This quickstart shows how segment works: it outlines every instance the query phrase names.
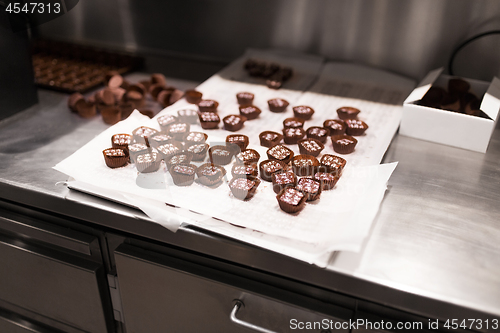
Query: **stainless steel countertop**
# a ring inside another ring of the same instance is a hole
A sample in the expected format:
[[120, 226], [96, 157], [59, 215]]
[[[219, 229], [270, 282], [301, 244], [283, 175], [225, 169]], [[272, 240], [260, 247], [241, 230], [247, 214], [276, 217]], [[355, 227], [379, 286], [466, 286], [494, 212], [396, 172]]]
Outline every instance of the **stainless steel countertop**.
[[[495, 130], [487, 154], [482, 154], [396, 135], [383, 162], [399, 161], [378, 214], [361, 253], [340, 252], [334, 256], [326, 270], [265, 250], [194, 228], [182, 229], [175, 234], [152, 222], [141, 212], [104, 200], [69, 190], [62, 184], [67, 176], [52, 169], [55, 164], [71, 154], [107, 127], [100, 118], [85, 120], [70, 112], [66, 105], [67, 95], [48, 91], [39, 91], [40, 104], [0, 122], [0, 198], [73, 217], [121, 231], [157, 240], [338, 292], [431, 318], [500, 318], [500, 143], [500, 129]], [[169, 83], [182, 89], [194, 88], [198, 83], [169, 79]]]

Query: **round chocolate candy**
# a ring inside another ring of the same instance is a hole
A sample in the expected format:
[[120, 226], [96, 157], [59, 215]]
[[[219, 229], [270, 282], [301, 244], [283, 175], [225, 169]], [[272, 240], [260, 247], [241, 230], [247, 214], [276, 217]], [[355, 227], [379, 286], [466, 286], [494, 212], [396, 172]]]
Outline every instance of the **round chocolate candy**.
[[319, 155], [324, 148], [324, 144], [318, 140], [316, 139], [311, 138], [307, 138], [299, 141], [298, 140], [298, 145], [300, 153], [301, 154], [310, 155], [316, 157]]
[[347, 126], [346, 131], [347, 135], [355, 136], [359, 136], [363, 135], [368, 128], [368, 125], [364, 122], [360, 120], [352, 119], [348, 119], [345, 121]]
[[329, 136], [336, 135], [345, 134], [347, 126], [343, 120], [335, 119], [329, 119], [324, 121], [323, 126], [323, 127], [329, 131]]
[[237, 115], [229, 115], [223, 118], [224, 128], [229, 131], [236, 131], [240, 130], [243, 126], [245, 121], [247, 120], [245, 116]]
[[293, 117], [291, 118], [287, 118], [283, 121], [283, 125], [285, 129], [288, 128], [303, 128], [305, 120], [301, 118]]
[[311, 107], [307, 106], [295, 106], [297, 107], [293, 107], [292, 109], [294, 113], [295, 117], [307, 120], [311, 119], [311, 118], [315, 111]]
[[213, 100], [201, 100], [198, 104], [199, 111], [202, 112], [217, 112], [217, 108], [219, 104], [217, 101]]
[[349, 154], [353, 152], [354, 151], [358, 141], [354, 137], [347, 135], [343, 134], [341, 135], [337, 135], [331, 136], [331, 139], [334, 151], [340, 154]]
[[239, 92], [241, 93], [237, 93], [236, 98], [237, 96], [237, 101], [239, 105], [251, 105], [253, 102], [254, 98], [254, 94], [247, 92]]
[[187, 90], [185, 93], [185, 98], [188, 103], [193, 104], [198, 104], [202, 99], [202, 95], [204, 95], [200, 92], [195, 90]]
[[345, 106], [338, 109], [337, 108], [337, 113], [340, 119], [344, 120], [349, 119], [356, 119], [358, 114], [360, 113], [360, 110], [356, 108], [352, 107]]
[[239, 107], [240, 115], [244, 116], [248, 119], [246, 120], [251, 120], [255, 119], [261, 114], [261, 110], [257, 107], [252, 105], [243, 105]]
[[279, 113], [285, 111], [289, 104], [288, 101], [285, 100], [280, 98], [276, 98], [274, 99], [268, 100], [269, 111]]
[[300, 154], [293, 157], [291, 161], [291, 165], [292, 169], [297, 176], [311, 176], [317, 171], [320, 164], [318, 160], [313, 156]]
[[272, 147], [282, 142], [283, 136], [282, 134], [271, 131], [265, 131], [261, 133], [260, 132], [259, 137], [261, 146], [268, 147]]
[[329, 131], [326, 129], [322, 127], [316, 126], [312, 126], [314, 127], [311, 127], [306, 130], [306, 134], [307, 138], [311, 138], [319, 140], [322, 144], [326, 143], [327, 139], [329, 135]]
[[297, 144], [299, 140], [303, 139], [305, 136], [305, 131], [303, 128], [299, 127], [300, 128], [286, 128], [283, 130], [283, 134], [284, 138], [283, 139], [286, 144]]
[[124, 166], [128, 163], [129, 159], [129, 155], [128, 150], [121, 148], [111, 148], [103, 150], [103, 154], [106, 165], [111, 168], [116, 168]]

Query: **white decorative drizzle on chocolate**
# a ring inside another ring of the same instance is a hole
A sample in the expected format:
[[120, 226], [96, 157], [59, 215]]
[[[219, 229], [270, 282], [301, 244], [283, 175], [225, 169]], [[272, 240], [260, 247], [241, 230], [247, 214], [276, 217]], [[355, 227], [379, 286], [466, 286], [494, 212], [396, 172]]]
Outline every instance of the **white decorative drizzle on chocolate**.
[[305, 178], [301, 178], [303, 179], [300, 179], [296, 187], [298, 190], [302, 190], [307, 192], [310, 193], [315, 193], [319, 191], [320, 187], [320, 186], [319, 182], [315, 181], [316, 180]]
[[205, 133], [197, 132], [191, 132], [187, 135], [186, 140], [187, 141], [204, 143], [206, 139], [206, 135]]
[[230, 154], [230, 152], [228, 150], [220, 148], [216, 148], [212, 150], [212, 155], [223, 156], [229, 156]]
[[115, 134], [113, 137], [113, 143], [117, 144], [118, 145], [126, 145], [130, 144], [131, 140], [131, 136], [128, 134]]
[[291, 188], [286, 188], [279, 198], [282, 201], [291, 205], [296, 206], [300, 203], [304, 195], [303, 193], [295, 189]]
[[176, 152], [180, 151], [180, 149], [176, 146], [173, 144], [170, 143], [162, 145], [158, 147], [157, 146], [157, 150], [166, 155], [170, 155]]
[[238, 124], [242, 122], [242, 118], [236, 115], [230, 115], [226, 117], [224, 119], [225, 124], [233, 125], [233, 126]]
[[283, 160], [287, 158], [291, 155], [291, 150], [281, 145], [277, 145], [269, 149], [269, 155], [273, 156], [275, 159], [279, 160]]
[[198, 154], [203, 152], [206, 151], [206, 150], [208, 146], [205, 144], [199, 144], [197, 145], [193, 145], [189, 147], [188, 148], [187, 150], [194, 153], [194, 154]]
[[294, 183], [294, 174], [291, 172], [285, 172], [281, 173], [275, 174], [274, 179], [275, 179], [275, 183], [280, 184], [289, 184]]
[[189, 175], [193, 175], [195, 172], [195, 170], [193, 166], [187, 165], [177, 164], [171, 169], [175, 172], [181, 174]]
[[162, 126], [166, 126], [170, 124], [175, 123], [177, 120], [175, 116], [169, 115], [165, 115], [163, 116], [162, 116], [157, 119], [158, 123]]
[[283, 165], [280, 163], [276, 161], [268, 161], [263, 167], [264, 170], [268, 173], [274, 173], [280, 170], [283, 170]]
[[367, 127], [367, 126], [363, 121], [354, 119], [348, 119], [345, 121], [348, 127], [358, 129], [366, 129]]
[[321, 151], [323, 149], [316, 141], [310, 140], [306, 140], [299, 143], [307, 150], [311, 152]]
[[254, 181], [244, 178], [236, 178], [238, 179], [234, 179], [231, 183], [231, 187], [237, 189], [245, 191], [249, 191], [254, 187], [256, 183]]
[[114, 157], [119, 157], [126, 156], [125, 152], [121, 149], [108, 149], [104, 151], [107, 156]]
[[201, 116], [201, 121], [208, 122], [220, 121], [220, 119], [219, 117], [216, 113], [212, 112], [204, 112], [199, 114], [200, 118]]
[[152, 153], [148, 153], [139, 155], [136, 160], [137, 163], [151, 163], [156, 161], [157, 159], [157, 153], [153, 152]]

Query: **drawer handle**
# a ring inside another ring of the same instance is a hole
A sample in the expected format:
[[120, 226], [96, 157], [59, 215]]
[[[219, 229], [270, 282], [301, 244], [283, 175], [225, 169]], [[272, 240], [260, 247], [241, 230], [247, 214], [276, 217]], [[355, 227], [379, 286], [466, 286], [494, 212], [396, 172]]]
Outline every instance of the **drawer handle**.
[[276, 332], [263, 328], [247, 322], [241, 320], [236, 317], [236, 315], [240, 307], [244, 305], [240, 300], [237, 300], [231, 312], [230, 317], [231, 321], [236, 324], [251, 329], [255, 331], [266, 333], [276, 333]]

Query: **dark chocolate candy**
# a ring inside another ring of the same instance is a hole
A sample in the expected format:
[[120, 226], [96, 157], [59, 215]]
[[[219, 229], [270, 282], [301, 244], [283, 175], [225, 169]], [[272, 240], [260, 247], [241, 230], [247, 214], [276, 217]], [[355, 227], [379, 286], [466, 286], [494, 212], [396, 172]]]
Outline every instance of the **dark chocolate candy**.
[[286, 118], [283, 122], [284, 129], [285, 128], [303, 128], [305, 120], [301, 118], [293, 117], [289, 118]]
[[319, 155], [324, 148], [324, 144], [320, 141], [316, 139], [310, 138], [299, 140], [298, 145], [300, 153], [301, 154], [310, 155], [316, 157]]
[[340, 177], [344, 168], [346, 164], [346, 160], [338, 156], [329, 154], [325, 154], [321, 157], [320, 161], [321, 169], [336, 176]]
[[241, 93], [237, 93], [236, 98], [237, 96], [237, 101], [239, 105], [251, 105], [253, 102], [254, 98], [254, 94], [247, 92], [239, 92]]
[[259, 173], [258, 174], [258, 170], [257, 163], [246, 163], [244, 164], [234, 164], [231, 171], [233, 177], [236, 178], [248, 178], [257, 177]]
[[185, 163], [183, 164], [188, 164], [192, 161], [193, 155], [193, 153], [188, 151], [182, 151], [175, 154], [164, 160], [167, 166], [167, 169], [170, 170], [173, 165], [180, 164]]
[[124, 166], [128, 163], [129, 158], [129, 154], [127, 150], [122, 148], [111, 148], [103, 150], [103, 154], [106, 165], [111, 168], [116, 168]]
[[196, 110], [190, 109], [182, 109], [177, 111], [178, 115], [179, 121], [184, 122], [191, 124], [196, 124], [198, 120], [198, 114]]
[[129, 134], [114, 134], [111, 139], [112, 147], [116, 148], [120, 148], [124, 149], [128, 151], [128, 146], [132, 141], [133, 137]]
[[132, 131], [133, 138], [134, 138], [137, 142], [144, 143], [149, 146], [148, 137], [157, 133], [159, 132], [155, 129], [149, 127], [143, 126], [141, 126]]
[[240, 113], [240, 115], [244, 116], [248, 119], [246, 120], [251, 120], [255, 119], [261, 114], [261, 110], [257, 107], [252, 105], [243, 105], [239, 107]]
[[316, 172], [314, 175], [313, 179], [320, 182], [322, 191], [323, 190], [329, 190], [334, 188], [336, 184], [339, 179], [339, 177], [327, 172]]
[[249, 144], [249, 140], [248, 136], [241, 134], [231, 134], [226, 137], [226, 145], [233, 147], [231, 149], [233, 153], [235, 155], [245, 150]]
[[194, 181], [197, 167], [194, 165], [187, 163], [182, 163], [178, 164], [173, 164], [169, 170], [175, 185], [180, 186], [187, 186], [191, 185]]
[[317, 171], [320, 164], [318, 160], [314, 156], [301, 154], [293, 157], [291, 161], [291, 165], [292, 169], [296, 175], [301, 176], [311, 176]]
[[297, 106], [292, 109], [294, 113], [295, 117], [300, 118], [305, 120], [309, 120], [311, 118], [315, 111], [311, 107], [307, 106]]
[[233, 156], [233, 154], [229, 148], [230, 147], [220, 145], [216, 145], [209, 148], [209, 154], [210, 162], [215, 164], [222, 165], [226, 165], [230, 163]]
[[216, 164], [210, 163], [206, 163], [201, 165], [196, 169], [196, 173], [198, 177], [198, 181], [203, 184], [209, 186], [215, 185], [221, 181], [226, 174], [226, 170], [221, 166]]
[[343, 134], [341, 135], [337, 135], [331, 136], [331, 139], [334, 151], [340, 154], [349, 154], [353, 152], [357, 143], [357, 139], [353, 137], [348, 135]]
[[207, 134], [200, 132], [189, 132], [186, 136], [184, 140], [184, 142], [186, 146], [189, 146], [197, 144], [201, 144], [205, 143], [208, 136]]
[[329, 135], [329, 131], [326, 129], [322, 127], [316, 126], [314, 126], [309, 128], [306, 131], [306, 135], [308, 138], [312, 138], [318, 140], [322, 143], [325, 144]]
[[272, 147], [282, 142], [283, 136], [282, 134], [271, 131], [265, 131], [261, 133], [260, 132], [259, 137], [261, 146], [268, 147]]
[[138, 155], [146, 153], [152, 150], [144, 143], [133, 143], [128, 145], [128, 148], [130, 156], [130, 160], [135, 163], [135, 159]]
[[299, 140], [303, 139], [304, 138], [306, 133], [304, 129], [299, 127], [300, 128], [287, 128], [283, 130], [283, 134], [284, 138], [283, 139], [286, 144], [297, 144]]
[[284, 163], [288, 163], [293, 157], [294, 156], [294, 152], [290, 149], [289, 148], [279, 144], [272, 147], [267, 150], [268, 159], [280, 161]]
[[286, 187], [293, 187], [296, 185], [297, 181], [297, 176], [291, 171], [284, 171], [286, 172], [276, 173], [272, 174], [271, 180], [273, 184], [273, 189], [275, 193], [278, 193]]
[[167, 130], [167, 134], [171, 136], [175, 139], [181, 141], [185, 139], [188, 134], [190, 130], [190, 124], [186, 123], [176, 123], [169, 125], [169, 126]]
[[289, 104], [288, 101], [285, 100], [280, 98], [276, 98], [274, 99], [268, 100], [269, 111], [279, 113], [285, 111]]
[[345, 121], [347, 126], [346, 130], [346, 134], [348, 135], [355, 136], [359, 136], [363, 135], [368, 128], [368, 125], [364, 122], [360, 120], [352, 119], [348, 119]]
[[188, 147], [187, 150], [188, 151], [193, 153], [193, 161], [201, 161], [205, 160], [209, 147], [209, 145], [205, 143], [203, 144], [195, 144]]
[[174, 140], [173, 137], [163, 132], [158, 132], [149, 137], [148, 140], [150, 146], [155, 148], [161, 145], [167, 144], [168, 143]]
[[270, 182], [272, 181], [272, 175], [278, 173], [285, 171], [286, 171], [286, 166], [283, 162], [275, 160], [264, 160], [266, 161], [262, 161], [259, 165], [260, 177], [264, 180]]
[[185, 98], [188, 103], [193, 104], [198, 104], [202, 99], [202, 95], [204, 95], [200, 92], [195, 90], [187, 90], [185, 93]]
[[247, 149], [243, 151], [242, 151], [235, 156], [237, 164], [238, 163], [256, 163], [260, 159], [260, 155], [256, 150], [252, 149]]
[[213, 100], [201, 100], [198, 104], [199, 111], [202, 112], [217, 112], [217, 108], [219, 104], [217, 101]]
[[322, 191], [322, 187], [320, 182], [311, 178], [303, 178], [299, 179], [295, 188], [296, 189], [302, 192], [306, 196], [306, 200], [309, 201], [313, 201], [319, 199]]
[[215, 129], [217, 128], [219, 123], [220, 123], [220, 119], [217, 113], [213, 112], [199, 112], [198, 115], [200, 122], [201, 127], [204, 129]]
[[345, 106], [338, 109], [337, 108], [337, 113], [340, 119], [344, 120], [349, 119], [356, 119], [360, 111], [359, 109], [352, 107]]
[[329, 119], [324, 121], [323, 126], [323, 127], [329, 131], [329, 136], [336, 135], [345, 134], [347, 126], [343, 120], [335, 119]]
[[235, 198], [242, 200], [248, 200], [252, 198], [255, 194], [257, 188], [260, 184], [260, 180], [257, 178], [233, 178], [229, 183], [229, 187]]
[[171, 141], [171, 142], [161, 145], [156, 148], [161, 156], [162, 159], [167, 160], [172, 156], [182, 151], [182, 144], [176, 141]]
[[276, 197], [279, 205], [282, 210], [286, 212], [291, 214], [296, 213], [300, 211], [305, 207], [306, 199], [306, 195], [302, 192], [298, 190], [293, 187], [285, 187], [280, 191]]
[[243, 127], [244, 123], [247, 119], [245, 116], [237, 115], [229, 115], [223, 118], [224, 128], [229, 131], [237, 131], [239, 130]]
[[136, 156], [135, 165], [137, 169], [140, 173], [149, 173], [153, 172], [158, 171], [159, 168], [161, 164], [161, 159], [160, 155], [156, 152], [152, 151]]

